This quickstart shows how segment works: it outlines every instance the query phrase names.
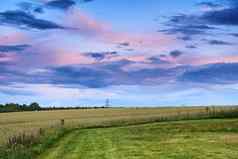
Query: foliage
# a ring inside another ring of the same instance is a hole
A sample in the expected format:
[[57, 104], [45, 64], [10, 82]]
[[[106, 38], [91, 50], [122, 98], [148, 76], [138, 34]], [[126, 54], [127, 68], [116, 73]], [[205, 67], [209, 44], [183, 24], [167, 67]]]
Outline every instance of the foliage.
[[4, 105], [0, 105], [0, 113], [9, 112], [13, 112], [28, 111], [37, 111], [41, 110], [41, 108], [38, 103], [32, 103], [29, 105], [24, 104], [20, 105], [22, 104], [10, 103], [8, 103]]
[[5, 104], [0, 104], [0, 113], [13, 112], [31, 111], [46, 111], [61, 110], [65, 110], [88, 109], [95, 109], [106, 108], [110, 108], [108, 107], [103, 106], [99, 107], [78, 107], [80, 106], [74, 107], [54, 107], [56, 106], [50, 107], [41, 107], [38, 103], [34, 102], [30, 104], [29, 105], [25, 104], [9, 103]]

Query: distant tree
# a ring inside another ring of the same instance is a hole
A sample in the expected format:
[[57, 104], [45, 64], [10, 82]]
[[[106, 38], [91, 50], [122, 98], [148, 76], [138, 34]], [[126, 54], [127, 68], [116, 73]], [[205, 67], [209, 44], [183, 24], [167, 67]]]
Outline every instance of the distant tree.
[[30, 106], [29, 106], [32, 111], [38, 110], [37, 111], [41, 110], [41, 108], [39, 104], [35, 102], [33, 103], [31, 103]]

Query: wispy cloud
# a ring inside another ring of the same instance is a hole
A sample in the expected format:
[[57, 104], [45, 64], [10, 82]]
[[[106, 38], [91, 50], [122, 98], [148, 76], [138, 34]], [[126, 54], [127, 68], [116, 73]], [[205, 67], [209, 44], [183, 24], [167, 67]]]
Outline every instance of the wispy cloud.
[[66, 10], [75, 5], [76, 3], [75, 1], [71, 0], [53, 0], [46, 2], [45, 5], [51, 7], [61, 9]]
[[71, 31], [87, 37], [92, 38], [96, 40], [117, 45], [118, 44], [124, 44], [125, 47], [125, 42], [130, 45], [131, 48], [139, 50], [148, 49], [153, 49], [158, 51], [166, 48], [174, 43], [175, 43], [175, 39], [171, 36], [163, 35], [165, 34], [158, 33], [155, 35], [151, 33], [145, 34], [133, 34], [125, 32], [119, 32], [113, 31], [113, 30], [110, 24], [104, 23], [100, 21], [95, 20], [78, 9], [73, 9], [69, 10], [66, 17], [65, 18], [66, 26], [70, 27], [71, 28], [79, 28]]
[[171, 57], [176, 58], [182, 55], [184, 53], [178, 50], [175, 50], [170, 52], [170, 56], [173, 56]]
[[212, 45], [232, 45], [232, 43], [227, 42], [220, 40], [208, 40], [208, 43]]
[[0, 45], [0, 52], [14, 52], [12, 51], [16, 52], [20, 52], [24, 50], [28, 47], [31, 47], [29, 45], [23, 44], [21, 45]]
[[13, 25], [18, 26], [16, 27], [22, 28], [26, 27], [26, 28], [43, 30], [52, 29], [63, 29], [64, 27], [57, 24], [53, 22], [46, 20], [36, 18], [35, 16], [30, 14], [23, 11], [19, 11], [15, 10], [16, 11], [10, 11], [0, 12], [0, 24]]

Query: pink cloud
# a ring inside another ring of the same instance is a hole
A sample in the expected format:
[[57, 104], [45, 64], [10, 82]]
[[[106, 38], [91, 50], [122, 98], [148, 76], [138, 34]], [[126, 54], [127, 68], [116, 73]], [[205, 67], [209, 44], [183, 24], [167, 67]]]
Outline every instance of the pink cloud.
[[[171, 37], [161, 34], [157, 33], [153, 34], [137, 33], [117, 32], [113, 31], [111, 25], [94, 19], [87, 15], [82, 13], [79, 9], [73, 8], [66, 12], [65, 25], [72, 28], [74, 34], [78, 34], [84, 36], [85, 38], [89, 38], [92, 42], [103, 43], [111, 45], [117, 45], [118, 43], [129, 42], [131, 47], [136, 50], [140, 52], [147, 51], [145, 52], [157, 53], [162, 50], [171, 45], [175, 42]], [[33, 46], [27, 49], [22, 55], [18, 54], [18, 59], [13, 59], [21, 61], [18, 65], [20, 65], [24, 68], [29, 66], [34, 67], [40, 67], [58, 65], [88, 64], [96, 63], [95, 59], [88, 57], [84, 56], [80, 50], [79, 46], [74, 47], [70, 47], [64, 42], [61, 47], [60, 36], [57, 32], [36, 39], [29, 37], [23, 32], [17, 32], [19, 31], [11, 32], [5, 33], [7, 34], [0, 33], [4, 35], [0, 37], [0, 43], [5, 45], [10, 44], [26, 43], [30, 42]], [[143, 55], [139, 54], [137, 55], [124, 55], [109, 57], [100, 62], [114, 61], [126, 59], [136, 62], [141, 62], [146, 61], [147, 55]], [[7, 57], [0, 59], [6, 61], [11, 59]], [[43, 37], [47, 37], [46, 39]]]
[[79, 34], [82, 34], [86, 36], [91, 36], [95, 37], [96, 36], [100, 36], [103, 34], [104, 34], [108, 33], [111, 29], [110, 25], [102, 22], [99, 22], [85, 14], [80, 11], [79, 9], [73, 8], [67, 12], [67, 14], [65, 18], [66, 25], [69, 25], [67, 26], [77, 29], [75, 30], [81, 33]]
[[0, 80], [3, 80], [7, 78], [5, 76], [1, 76], [0, 74]]
[[1, 63], [8, 62], [16, 61], [17, 60], [17, 56], [13, 53], [7, 55], [3, 54], [0, 54], [0, 61]]
[[236, 55], [225, 55], [227, 56], [223, 55], [225, 56], [200, 56], [188, 57], [184, 57], [178, 60], [177, 63], [182, 64], [201, 65], [207, 64], [220, 63], [233, 63], [238, 62], [238, 56]]
[[66, 47], [58, 47], [52, 46], [46, 43], [47, 42], [41, 42], [43, 43], [38, 43], [28, 49], [26, 49], [27, 55], [25, 54], [19, 54], [19, 58], [21, 62], [21, 63], [18, 64], [27, 67], [29, 66], [34, 68], [35, 67], [57, 66], [67, 65], [84, 64], [91, 64], [95, 62], [94, 60], [83, 55], [83, 53], [74, 50]]
[[[0, 34], [0, 45], [13, 45], [24, 44], [31, 40], [30, 39], [25, 33], [18, 31], [8, 30], [4, 30], [6, 28], [3, 28], [3, 31]], [[0, 54], [0, 62], [4, 62], [2, 63], [9, 62], [13, 62], [18, 63], [19, 61], [19, 57], [17, 52], [11, 51], [13, 52], [9, 52], [6, 54]]]
[[89, 16], [85, 14], [80, 10], [76, 8], [73, 8], [67, 12], [65, 19], [65, 25], [69, 27], [74, 28], [74, 33], [78, 33], [83, 36], [90, 38], [91, 38], [100, 42], [112, 44], [116, 44], [125, 42], [129, 42], [131, 47], [138, 50], [143, 51], [150, 50], [159, 51], [163, 50], [167, 48], [176, 42], [174, 37], [169, 36], [161, 33], [135, 33], [119, 32], [113, 31], [111, 25], [100, 21], [98, 21]]
[[83, 64], [91, 64], [95, 62], [96, 61], [92, 59], [85, 56], [82, 55], [84, 54], [77, 52], [79, 53], [75, 52], [68, 52], [64, 50], [59, 50], [57, 54], [56, 53], [56, 57], [55, 60], [56, 58], [55, 64], [60, 65], [66, 65]]
[[15, 44], [22, 43], [30, 39], [29, 38], [26, 34], [25, 34], [21, 32], [15, 31], [11, 32], [4, 32], [0, 33], [0, 44], [3, 45]]

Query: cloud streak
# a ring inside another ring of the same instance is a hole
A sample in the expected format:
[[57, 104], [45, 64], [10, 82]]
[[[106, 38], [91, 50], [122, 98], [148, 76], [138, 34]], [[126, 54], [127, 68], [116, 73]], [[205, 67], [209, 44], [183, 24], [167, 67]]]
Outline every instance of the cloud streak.
[[25, 27], [32, 29], [46, 30], [49, 29], [64, 29], [64, 27], [57, 24], [53, 22], [41, 19], [39, 19], [34, 16], [23, 11], [19, 11], [15, 10], [16, 11], [10, 11], [0, 12], [0, 24], [10, 25], [14, 25], [20, 28]]
[[21, 45], [0, 45], [0, 52], [20, 52], [24, 50], [29, 47], [31, 46], [24, 44]]
[[75, 5], [77, 3], [75, 1], [71, 0], [53, 0], [48, 2], [44, 5], [51, 7], [61, 9], [66, 10]]

